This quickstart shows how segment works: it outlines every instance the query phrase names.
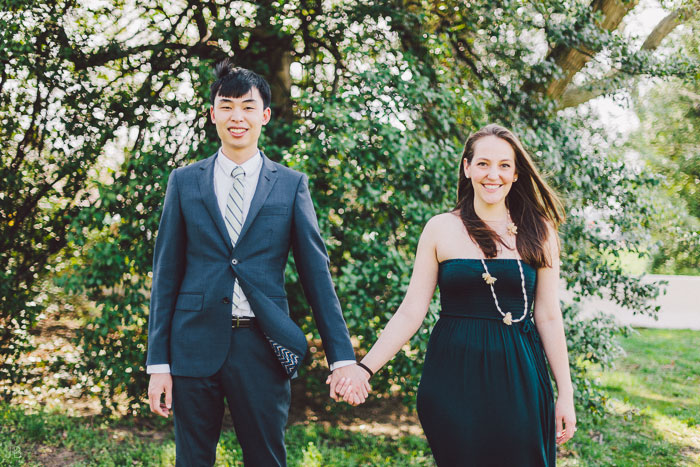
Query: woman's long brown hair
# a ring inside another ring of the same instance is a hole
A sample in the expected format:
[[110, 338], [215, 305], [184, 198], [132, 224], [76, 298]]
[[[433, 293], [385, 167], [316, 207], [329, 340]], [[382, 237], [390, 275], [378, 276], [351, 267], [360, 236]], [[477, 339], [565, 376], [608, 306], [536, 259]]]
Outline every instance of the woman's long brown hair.
[[514, 150], [517, 181], [513, 183], [505, 201], [512, 220], [517, 227], [516, 246], [521, 258], [527, 263], [537, 268], [551, 266], [551, 259], [545, 245], [548, 235], [547, 222], [556, 230], [565, 218], [563, 206], [556, 193], [544, 180], [535, 166], [531, 158], [517, 137], [510, 130], [495, 124], [490, 124], [473, 134], [467, 139], [459, 167], [458, 199], [456, 207], [471, 239], [480, 247], [486, 258], [495, 258], [498, 252], [497, 243], [505, 244], [498, 234], [491, 229], [477, 214], [474, 207], [474, 189], [470, 180], [466, 176], [464, 170], [464, 159], [471, 165], [475, 143], [480, 139], [487, 136], [495, 136], [508, 142]]

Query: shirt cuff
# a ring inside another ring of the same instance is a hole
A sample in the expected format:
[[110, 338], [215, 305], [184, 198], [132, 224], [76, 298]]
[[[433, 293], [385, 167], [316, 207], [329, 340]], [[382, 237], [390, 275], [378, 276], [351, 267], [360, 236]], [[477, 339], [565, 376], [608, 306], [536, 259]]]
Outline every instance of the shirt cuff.
[[356, 360], [341, 360], [343, 361], [338, 361], [331, 364], [330, 366], [330, 370], [333, 371], [336, 369], [346, 366], [356, 364]]
[[169, 373], [170, 373], [170, 368], [169, 364], [159, 364], [155, 365], [148, 365], [147, 368], [147, 374]]

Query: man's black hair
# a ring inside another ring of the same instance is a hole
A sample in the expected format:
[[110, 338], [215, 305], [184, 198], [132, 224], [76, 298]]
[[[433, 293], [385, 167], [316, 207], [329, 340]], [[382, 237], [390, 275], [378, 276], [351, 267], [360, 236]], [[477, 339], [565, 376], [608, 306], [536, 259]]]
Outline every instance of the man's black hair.
[[216, 96], [239, 98], [250, 92], [253, 87], [256, 87], [262, 98], [264, 108], [270, 107], [271, 93], [269, 85], [264, 78], [252, 71], [247, 69], [234, 66], [233, 62], [229, 57], [216, 64], [216, 74], [217, 78], [212, 84], [210, 88], [211, 98], [211, 105], [214, 106]]

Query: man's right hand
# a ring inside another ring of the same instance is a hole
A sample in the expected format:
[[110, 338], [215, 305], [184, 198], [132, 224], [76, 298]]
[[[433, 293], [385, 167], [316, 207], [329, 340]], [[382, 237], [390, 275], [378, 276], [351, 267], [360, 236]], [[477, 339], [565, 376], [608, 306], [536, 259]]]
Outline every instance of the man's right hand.
[[[172, 403], [172, 378], [170, 373], [155, 373], [150, 376], [148, 392], [150, 407], [151, 411], [159, 415], [167, 418], [170, 412]], [[165, 403], [161, 404], [161, 394], [165, 393]]]
[[336, 401], [343, 400], [351, 405], [356, 406], [364, 403], [371, 389], [369, 382], [369, 374], [357, 365], [354, 364], [335, 369], [327, 379], [325, 383], [330, 385], [330, 397]]

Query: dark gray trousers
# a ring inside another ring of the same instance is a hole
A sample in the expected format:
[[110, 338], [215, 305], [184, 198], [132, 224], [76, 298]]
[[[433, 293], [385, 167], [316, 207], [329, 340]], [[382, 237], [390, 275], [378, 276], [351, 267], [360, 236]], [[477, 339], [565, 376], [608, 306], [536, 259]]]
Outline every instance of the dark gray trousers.
[[232, 329], [231, 343], [225, 363], [219, 371], [210, 377], [196, 378], [173, 376], [173, 409], [175, 425], [176, 453], [176, 467], [212, 466], [215, 462], [216, 448], [220, 435], [224, 411], [224, 397], [227, 401], [232, 417], [236, 434], [242, 449], [245, 467], [260, 467], [286, 466], [286, 451], [284, 441], [284, 434], [291, 398], [290, 383], [264, 335], [257, 327]]

